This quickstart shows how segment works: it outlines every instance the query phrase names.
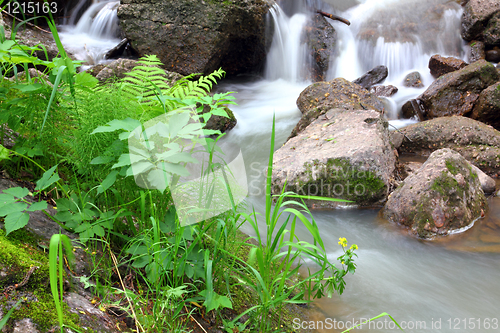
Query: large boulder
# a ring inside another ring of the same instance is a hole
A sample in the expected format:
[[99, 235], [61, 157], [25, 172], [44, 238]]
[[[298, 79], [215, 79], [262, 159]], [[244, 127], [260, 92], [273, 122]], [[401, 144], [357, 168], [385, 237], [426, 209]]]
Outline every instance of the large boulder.
[[[273, 193], [277, 194], [281, 192], [286, 182], [286, 189], [304, 195], [331, 197], [352, 200], [356, 205], [367, 206], [377, 205], [385, 201], [393, 183], [393, 175], [395, 168], [395, 155], [389, 140], [388, 124], [379, 111], [371, 110], [358, 110], [331, 109], [317, 119], [298, 135], [290, 140], [274, 153], [273, 176]], [[331, 202], [317, 202], [308, 200], [307, 205], [317, 207], [331, 207]]]
[[431, 154], [429, 158], [420, 169], [405, 179], [402, 183], [389, 197], [383, 211], [383, 216], [390, 221], [404, 225], [410, 229], [410, 233], [421, 238], [429, 239], [439, 235], [446, 235], [469, 228], [476, 219], [480, 218], [487, 203], [477, 175], [468, 162], [458, 153], [450, 149], [441, 149]]
[[183, 74], [198, 73], [208, 74], [221, 67], [229, 74], [235, 74], [249, 71], [263, 65], [266, 54], [266, 14], [270, 7], [270, 2], [264, 0], [226, 1], [221, 0], [201, 1], [175, 0], [123, 0], [118, 10], [121, 30], [141, 56], [149, 54], [156, 54], [168, 70]]
[[445, 57], [438, 55], [434, 55], [430, 58], [428, 67], [429, 67], [431, 75], [438, 77], [445, 74], [461, 69], [467, 66], [467, 63], [460, 59], [452, 57]]
[[482, 90], [495, 83], [500, 79], [500, 75], [492, 64], [484, 60], [479, 60], [459, 70], [444, 75], [435, 80], [419, 98], [426, 112], [427, 117], [431, 118], [454, 115], [465, 115], [472, 111], [472, 109]]
[[500, 171], [500, 132], [485, 124], [466, 117], [454, 116], [452, 117], [443, 117], [412, 124], [400, 130], [398, 134], [403, 135], [403, 141], [399, 148], [399, 153], [409, 153], [421, 155], [428, 155], [434, 151], [443, 148], [450, 148], [458, 152], [473, 164], [488, 174], [495, 175]]
[[337, 33], [331, 24], [320, 14], [316, 14], [312, 18], [306, 25], [305, 30], [304, 37], [309, 49], [309, 51], [314, 61], [312, 71], [314, 81], [323, 81], [329, 66], [330, 58], [336, 52]]
[[465, 5], [462, 17], [462, 38], [469, 41], [471, 40], [480, 37], [492, 16], [496, 13], [500, 11], [500, 2], [497, 0], [471, 0]]
[[297, 100], [297, 105], [302, 114], [302, 118], [292, 131], [291, 137], [298, 134], [320, 115], [333, 108], [339, 108], [348, 110], [357, 109], [372, 109], [381, 112], [384, 110], [384, 104], [379, 98], [372, 94], [362, 87], [343, 78], [337, 78], [328, 82], [318, 82], [311, 85], [302, 91]]
[[472, 118], [482, 122], [490, 125], [497, 129], [500, 129], [500, 81], [482, 91], [473, 109], [471, 117]]

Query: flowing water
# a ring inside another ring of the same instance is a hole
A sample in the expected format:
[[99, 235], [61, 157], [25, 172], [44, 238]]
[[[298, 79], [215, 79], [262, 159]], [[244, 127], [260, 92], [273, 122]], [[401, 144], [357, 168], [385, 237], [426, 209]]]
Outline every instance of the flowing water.
[[[75, 54], [78, 59], [87, 61], [90, 65], [94, 65], [105, 62], [104, 56], [107, 51], [114, 47], [120, 42], [117, 12], [120, 1], [100, 0], [80, 0], [75, 7], [67, 25], [61, 27], [60, 37], [63, 44], [68, 50]], [[91, 2], [90, 6], [81, 17], [77, 16], [81, 8], [89, 3]]]
[[[430, 56], [437, 53], [466, 59], [466, 52], [459, 35], [461, 8], [454, 0], [324, 0], [283, 0], [273, 7], [269, 17], [274, 23], [275, 34], [263, 78], [250, 77], [222, 84], [221, 90], [237, 91], [237, 105], [232, 108], [238, 120], [236, 127], [223, 139], [240, 147], [246, 164], [249, 187], [249, 203], [261, 212], [265, 209], [263, 193], [264, 174], [268, 156], [273, 114], [276, 118], [277, 148], [283, 143], [301, 116], [295, 102], [299, 94], [309, 83], [306, 79], [310, 59], [301, 38], [301, 32], [314, 7], [344, 17], [352, 22], [351, 27], [339, 22], [330, 21], [338, 34], [338, 56], [332, 59], [326, 79], [341, 77], [352, 80], [377, 65], [387, 65], [390, 75], [384, 83], [399, 87], [399, 93], [386, 100], [387, 116], [394, 126], [403, 126], [410, 121], [398, 119], [398, 111], [404, 102], [419, 95], [425, 88], [405, 88], [402, 84], [405, 74], [419, 70], [426, 88], [433, 80], [427, 67]], [[321, 230], [330, 257], [334, 260], [342, 253], [337, 241], [339, 237], [346, 237], [350, 244], [355, 243], [359, 246], [356, 274], [347, 276], [347, 288], [342, 296], [316, 301], [312, 322], [303, 324], [322, 332], [339, 332], [364, 318], [369, 318], [388, 311], [409, 332], [500, 332], [500, 218], [500, 202], [498, 198], [489, 198], [491, 208], [485, 219], [479, 220], [473, 228], [463, 233], [432, 242], [410, 238], [403, 229], [380, 218], [377, 210], [336, 210], [314, 211], [314, 215]], [[99, 23], [99, 28], [91, 26], [98, 23], [98, 7], [112, 9], [111, 1], [94, 4], [94, 12], [70, 31], [65, 42], [81, 33], [93, 40], [100, 40], [92, 36], [92, 31], [102, 31], [107, 24]], [[389, 332], [398, 329], [383, 318], [378, 322], [354, 331], [367, 332]], [[309, 240], [303, 230], [303, 240]]]

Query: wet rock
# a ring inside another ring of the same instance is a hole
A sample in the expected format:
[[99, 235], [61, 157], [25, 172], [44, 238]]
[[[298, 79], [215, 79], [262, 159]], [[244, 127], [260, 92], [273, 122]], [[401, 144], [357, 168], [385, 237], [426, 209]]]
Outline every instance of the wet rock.
[[109, 59], [116, 58], [120, 57], [124, 52], [129, 42], [127, 38], [124, 38], [120, 43], [108, 51], [105, 55], [105, 59]]
[[406, 75], [404, 79], [403, 84], [406, 87], [412, 87], [419, 88], [424, 87], [420, 73], [415, 71], [416, 72], [412, 72]]
[[497, 129], [500, 129], [500, 81], [482, 91], [473, 109], [471, 117], [472, 118], [482, 122], [490, 125]]
[[[273, 175], [273, 194], [280, 193], [286, 181], [286, 190], [294, 191], [299, 194], [333, 197], [351, 200], [356, 204], [362, 206], [371, 206], [379, 204], [385, 200], [392, 185], [392, 180], [395, 167], [395, 155], [390, 143], [387, 122], [379, 112], [374, 110], [353, 110], [331, 109], [312, 123], [298, 135], [292, 138], [274, 154]], [[333, 203], [308, 201], [307, 204], [312, 207], [332, 207]]]
[[272, 3], [266, 0], [228, 1], [149, 0], [123, 0], [118, 10], [118, 16], [120, 20], [120, 26], [124, 34], [130, 41], [133, 48], [142, 56], [149, 54], [156, 54], [168, 70], [186, 75], [192, 73], [201, 73], [208, 74], [222, 67], [229, 74], [247, 73], [251, 70], [261, 67], [265, 60], [267, 47], [266, 34], [266, 15]]
[[[224, 107], [228, 117], [225, 117], [216, 115], [212, 115], [203, 129], [218, 130], [222, 133], [227, 132], [236, 126], [237, 120], [232, 111], [228, 107]], [[209, 111], [208, 106], [205, 106], [204, 113]]]
[[360, 86], [342, 78], [337, 78], [328, 82], [318, 82], [311, 85], [302, 91], [297, 100], [297, 105], [302, 114], [302, 118], [292, 131], [290, 138], [298, 134], [320, 115], [333, 108], [340, 108], [348, 110], [357, 109], [372, 109], [381, 112], [384, 110], [384, 104], [380, 99]]
[[468, 54], [469, 62], [471, 63], [475, 62], [479, 60], [485, 59], [485, 46], [483, 42], [481, 41], [476, 41], [476, 40], [469, 43], [470, 49], [469, 47]]
[[394, 95], [394, 94], [398, 92], [398, 88], [392, 85], [388, 85], [386, 86], [382, 85], [378, 85], [376, 86], [372, 86], [369, 91], [374, 95], [378, 97], [390, 97]]
[[492, 64], [484, 60], [480, 60], [461, 69], [444, 75], [440, 77], [431, 84], [424, 93], [419, 96], [428, 118], [431, 118], [454, 115], [465, 115], [472, 111], [474, 104], [478, 98], [481, 91], [499, 80], [500, 76], [498, 72]]
[[471, 0], [465, 5], [462, 17], [462, 38], [469, 41], [481, 36], [491, 17], [500, 11], [500, 2], [496, 0]]
[[412, 124], [400, 130], [405, 136], [402, 144], [399, 148], [399, 153], [409, 153], [427, 156], [434, 151], [443, 148], [450, 148], [458, 152], [470, 162], [489, 175], [496, 175], [500, 170], [500, 132], [485, 124], [467, 117], [453, 116], [451, 117], [443, 117]]
[[305, 28], [304, 38], [309, 48], [309, 51], [314, 61], [313, 64], [313, 77], [314, 81], [323, 81], [330, 62], [330, 57], [334, 55], [336, 50], [337, 34], [334, 28], [327, 21], [323, 16], [316, 14], [308, 23]]
[[484, 172], [474, 165], [471, 164], [472, 168], [476, 173], [478, 176], [479, 181], [482, 189], [485, 194], [490, 194], [494, 192], [496, 188], [496, 183], [494, 179], [484, 173]]
[[359, 78], [352, 82], [358, 84], [367, 89], [376, 84], [380, 83], [385, 80], [388, 75], [388, 70], [386, 66], [381, 65], [374, 68], [369, 71], [363, 75]]
[[500, 45], [500, 9], [488, 22], [487, 26], [483, 32], [483, 38], [486, 45]]
[[460, 69], [465, 67], [468, 65], [463, 60], [452, 57], [443, 57], [439, 55], [434, 55], [430, 58], [428, 67], [430, 72], [434, 77], [438, 77], [443, 75]]
[[407, 119], [413, 118], [415, 117], [420, 120], [418, 121], [423, 121], [424, 119], [424, 111], [419, 101], [415, 99], [412, 99], [408, 101], [402, 106], [402, 116]]
[[488, 61], [497, 63], [500, 62], [500, 49], [498, 48], [493, 48], [495, 49], [487, 50], [485, 53], [485, 59]]
[[472, 169], [470, 164], [458, 153], [450, 149], [440, 149], [431, 154], [428, 160], [423, 164], [421, 168], [406, 178], [403, 182], [389, 197], [383, 211], [383, 216], [390, 221], [401, 224], [409, 228], [411, 234], [421, 238], [431, 239], [436, 236], [442, 236], [468, 228], [474, 220], [481, 216], [481, 210], [488, 205], [476, 173]]

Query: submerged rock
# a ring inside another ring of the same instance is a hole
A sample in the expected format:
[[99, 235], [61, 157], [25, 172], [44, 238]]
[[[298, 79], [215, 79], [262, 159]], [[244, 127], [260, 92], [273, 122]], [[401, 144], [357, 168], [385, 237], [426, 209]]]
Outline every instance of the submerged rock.
[[470, 164], [458, 153], [450, 149], [441, 149], [432, 153], [427, 161], [423, 164], [421, 168], [405, 179], [401, 185], [390, 195], [383, 211], [383, 216], [390, 221], [406, 226], [410, 229], [410, 233], [421, 238], [430, 239], [439, 235], [446, 235], [470, 227], [472, 222], [481, 217], [483, 209], [486, 207], [487, 203], [477, 175], [473, 170]]
[[412, 72], [406, 75], [404, 79], [403, 84], [406, 87], [412, 87], [419, 88], [424, 87], [424, 85], [422, 81], [422, 78], [419, 72], [415, 71], [416, 72]]
[[500, 170], [500, 132], [485, 124], [469, 118], [457, 116], [451, 117], [443, 117], [417, 123], [407, 126], [399, 131], [404, 135], [403, 141], [399, 149], [399, 153], [410, 153], [422, 155], [428, 155], [434, 151], [443, 148], [450, 148], [458, 152], [473, 164], [483, 171], [490, 175], [496, 175]]
[[439, 55], [434, 55], [430, 58], [428, 67], [429, 67], [431, 75], [435, 77], [439, 77], [443, 75], [463, 68], [467, 66], [467, 63], [460, 59], [452, 57], [443, 57]]
[[266, 0], [221, 1], [153, 0], [146, 1], [140, 0], [123, 0], [118, 10], [121, 28], [135, 50], [142, 56], [149, 54], [156, 54], [167, 69], [186, 75], [192, 73], [201, 73], [208, 74], [221, 67], [229, 74], [246, 73], [263, 65], [265, 60], [267, 47], [266, 36], [266, 15], [272, 3]]
[[372, 69], [363, 75], [359, 78], [352, 82], [358, 84], [367, 89], [376, 84], [380, 83], [386, 79], [388, 75], [388, 68], [385, 66], [381, 65]]
[[302, 91], [297, 100], [297, 105], [302, 114], [302, 118], [292, 131], [291, 137], [297, 135], [319, 116], [331, 109], [335, 108], [339, 108], [347, 110], [360, 109], [370, 109], [382, 112], [384, 111], [384, 105], [381, 99], [372, 94], [362, 87], [343, 78], [337, 78], [328, 82], [318, 82], [311, 85]]
[[422, 102], [428, 118], [431, 118], [454, 115], [465, 115], [472, 111], [472, 109], [482, 90], [495, 83], [500, 79], [500, 75], [492, 64], [484, 60], [480, 60], [461, 69], [444, 75], [440, 77], [429, 86], [426, 91], [417, 98]]
[[[355, 110], [331, 109], [317, 119], [298, 135], [292, 138], [283, 146], [274, 153], [273, 174], [273, 194], [279, 194], [286, 183], [286, 190], [295, 192], [299, 194], [352, 200], [355, 205], [368, 206], [378, 205], [385, 201], [391, 187], [395, 165], [395, 155], [390, 143], [387, 122], [379, 112], [374, 110]], [[323, 201], [314, 201], [308, 200], [307, 205], [317, 207], [332, 207], [334, 203]]]

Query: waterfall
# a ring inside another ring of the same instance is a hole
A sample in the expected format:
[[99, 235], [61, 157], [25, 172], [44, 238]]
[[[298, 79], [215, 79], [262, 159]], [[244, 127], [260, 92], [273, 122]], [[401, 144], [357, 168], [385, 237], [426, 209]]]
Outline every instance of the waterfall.
[[67, 48], [79, 59], [87, 61], [91, 65], [106, 62], [104, 58], [105, 53], [120, 42], [119, 38], [119, 29], [117, 11], [121, 1], [99, 0], [94, 0], [88, 9], [79, 18], [78, 16], [84, 6], [88, 4], [89, 0], [80, 0], [72, 12], [68, 25], [62, 27], [60, 36], [63, 44]]
[[265, 78], [269, 80], [284, 79], [290, 82], [295, 82], [304, 81], [307, 75], [308, 67], [303, 65], [310, 62], [308, 57], [306, 44], [301, 40], [302, 33], [308, 17], [304, 14], [298, 13], [290, 17], [287, 16], [278, 4], [274, 4], [270, 10], [270, 12], [274, 25], [274, 32], [273, 41], [269, 52], [267, 56], [267, 61], [265, 71]]

